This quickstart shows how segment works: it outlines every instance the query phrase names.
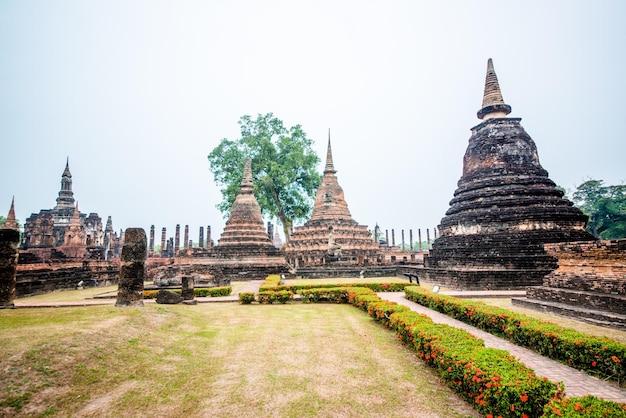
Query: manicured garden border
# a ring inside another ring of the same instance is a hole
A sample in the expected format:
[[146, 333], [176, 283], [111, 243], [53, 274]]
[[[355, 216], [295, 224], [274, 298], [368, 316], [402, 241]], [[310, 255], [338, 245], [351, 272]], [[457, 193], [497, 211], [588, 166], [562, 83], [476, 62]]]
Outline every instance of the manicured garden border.
[[622, 362], [626, 357], [626, 346], [609, 338], [590, 336], [571, 329], [479, 302], [466, 300], [434, 293], [423, 288], [409, 285], [405, 290], [406, 298], [419, 304], [442, 313], [497, 336], [507, 339], [518, 345], [531, 349], [542, 355], [593, 375], [620, 383], [626, 381], [626, 371]]
[[310, 284], [292, 285], [280, 285], [281, 279], [279, 275], [268, 275], [259, 290], [260, 292], [276, 290], [285, 290], [300, 294], [300, 290], [311, 289], [344, 287], [361, 287], [368, 288], [376, 292], [399, 292], [404, 291], [405, 287], [410, 286], [410, 283], [390, 283], [360, 282], [341, 284], [317, 284], [312, 279]]
[[[229, 296], [232, 292], [232, 286], [221, 286], [223, 287], [201, 288], [194, 288], [194, 297], [210, 297]], [[159, 290], [144, 290], [144, 299], [156, 299]], [[176, 293], [181, 294], [181, 289], [166, 289], [169, 291]]]

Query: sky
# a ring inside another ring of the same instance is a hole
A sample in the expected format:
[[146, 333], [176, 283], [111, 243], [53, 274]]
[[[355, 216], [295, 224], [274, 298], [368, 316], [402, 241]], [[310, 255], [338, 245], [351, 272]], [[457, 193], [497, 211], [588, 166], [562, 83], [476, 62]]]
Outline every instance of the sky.
[[162, 226], [173, 236], [175, 224], [189, 225], [191, 238], [196, 242], [199, 226], [212, 226], [212, 238], [217, 241], [226, 221], [216, 207], [222, 197], [210, 171], [207, 156], [223, 138], [239, 139], [239, 117], [271, 112], [289, 127], [300, 123], [320, 157], [319, 172], [323, 170], [329, 128], [337, 176], [355, 221], [372, 229], [376, 223], [386, 230], [433, 229], [445, 214], [462, 172], [462, 159], [481, 104], [488, 57], [493, 59], [504, 100], [537, 145], [540, 161], [555, 183], [570, 190], [590, 178], [621, 185], [626, 179], [626, 102], [626, 1], [540, 1], [367, 1], [236, 1], [0, 0], [0, 211], [5, 217], [14, 196], [17, 217], [22, 223], [32, 214], [55, 206], [67, 157], [80, 212], [112, 217], [114, 229], [156, 226], [158, 241]]

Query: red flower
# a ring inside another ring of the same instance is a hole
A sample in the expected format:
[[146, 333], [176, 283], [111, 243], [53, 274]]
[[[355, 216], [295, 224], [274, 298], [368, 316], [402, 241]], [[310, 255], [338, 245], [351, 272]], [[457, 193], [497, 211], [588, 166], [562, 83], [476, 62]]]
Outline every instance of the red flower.
[[521, 401], [524, 402], [526, 402], [528, 400], [528, 396], [525, 394], [524, 393], [521, 397]]
[[511, 404], [510, 407], [510, 411], [513, 412], [515, 411], [515, 407], [514, 404]]
[[582, 405], [578, 402], [577, 402], [574, 407], [574, 410], [577, 411], [581, 410], [582, 409]]
[[450, 372], [452, 371], [452, 367], [448, 367], [447, 371]]
[[591, 363], [592, 367], [596, 367], [597, 363], [598, 362], [594, 361]]

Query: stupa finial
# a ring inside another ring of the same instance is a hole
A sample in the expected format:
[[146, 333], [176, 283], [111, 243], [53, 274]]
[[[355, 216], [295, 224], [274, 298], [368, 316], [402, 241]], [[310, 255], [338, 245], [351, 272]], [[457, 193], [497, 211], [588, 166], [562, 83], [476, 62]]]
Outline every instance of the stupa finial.
[[241, 188], [248, 188], [252, 189], [253, 187], [253, 180], [251, 168], [251, 163], [250, 159], [246, 159], [245, 162], [243, 175], [241, 183]]
[[511, 112], [511, 107], [504, 103], [497, 77], [493, 66], [493, 62], [490, 57], [488, 61], [483, 98], [482, 107], [477, 113], [478, 118], [484, 120], [495, 118], [503, 118]]
[[13, 196], [11, 205], [8, 214], [4, 223], [2, 226], [2, 229], [11, 229], [18, 230], [18, 227], [15, 215], [14, 202], [14, 198]]
[[324, 171], [324, 173], [336, 173], [336, 171], [334, 167], [332, 156], [331, 142], [330, 135], [330, 129], [329, 127], [328, 138], [328, 143], [327, 152], [326, 163]]

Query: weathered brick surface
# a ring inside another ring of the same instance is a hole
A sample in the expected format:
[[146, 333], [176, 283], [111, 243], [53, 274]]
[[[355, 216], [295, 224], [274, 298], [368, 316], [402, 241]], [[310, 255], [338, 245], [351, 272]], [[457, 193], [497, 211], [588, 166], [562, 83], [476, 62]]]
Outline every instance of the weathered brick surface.
[[558, 269], [546, 276], [542, 286], [527, 289], [527, 299], [555, 302], [583, 308], [622, 314], [626, 314], [626, 240], [581, 242], [545, 244], [545, 251], [558, 259]]
[[[463, 162], [463, 173], [445, 216], [439, 226], [440, 236], [434, 243], [429, 255], [423, 259], [428, 280], [459, 289], [521, 289], [527, 286], [541, 284], [542, 275], [556, 268], [556, 259], [544, 250], [543, 243], [594, 240], [585, 230], [586, 216], [570, 202], [556, 186], [540, 163], [535, 143], [520, 124], [520, 119], [504, 117], [511, 108], [503, 102], [483, 107], [478, 115], [485, 120], [473, 128]], [[501, 97], [497, 83], [485, 86], [485, 97]]]

